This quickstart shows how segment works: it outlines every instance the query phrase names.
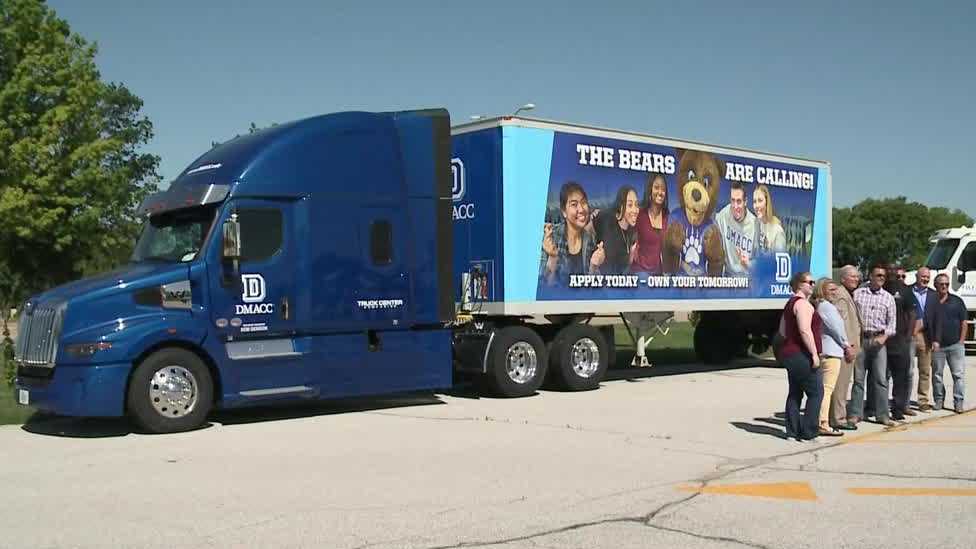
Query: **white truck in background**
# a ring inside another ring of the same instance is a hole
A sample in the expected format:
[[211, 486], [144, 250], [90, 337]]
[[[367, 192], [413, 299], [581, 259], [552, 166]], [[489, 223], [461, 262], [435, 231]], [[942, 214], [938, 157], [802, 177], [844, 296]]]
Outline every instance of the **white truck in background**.
[[[968, 309], [970, 326], [965, 344], [967, 351], [976, 351], [976, 225], [969, 227], [962, 227], [939, 230], [929, 238], [933, 245], [924, 264], [931, 270], [931, 284], [934, 284], [935, 277], [940, 274], [947, 274], [950, 282], [950, 291], [963, 299]], [[906, 283], [914, 284], [916, 271], [908, 272]]]

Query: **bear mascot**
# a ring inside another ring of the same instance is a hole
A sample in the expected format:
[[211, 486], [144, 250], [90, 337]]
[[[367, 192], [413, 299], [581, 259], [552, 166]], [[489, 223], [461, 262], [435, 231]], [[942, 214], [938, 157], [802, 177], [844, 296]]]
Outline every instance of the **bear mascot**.
[[701, 275], [720, 276], [723, 272], [725, 256], [720, 230], [713, 222], [722, 177], [724, 173], [724, 162], [709, 153], [691, 150], [679, 151], [679, 164], [677, 176], [677, 190], [679, 205], [670, 215], [662, 253], [663, 271], [672, 274], [697, 276]]

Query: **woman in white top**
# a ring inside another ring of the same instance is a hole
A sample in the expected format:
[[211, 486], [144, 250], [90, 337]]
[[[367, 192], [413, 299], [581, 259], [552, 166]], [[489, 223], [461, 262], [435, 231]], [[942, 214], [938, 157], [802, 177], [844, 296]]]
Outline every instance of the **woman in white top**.
[[772, 203], [770, 191], [766, 185], [760, 184], [756, 188], [753, 194], [753, 211], [759, 222], [759, 232], [758, 247], [759, 251], [767, 253], [776, 252], [782, 252], [786, 250], [786, 239], [785, 232], [779, 219], [775, 214]]
[[825, 277], [818, 280], [814, 289], [812, 301], [822, 320], [822, 345], [821, 362], [823, 373], [823, 400], [820, 408], [819, 421], [819, 435], [826, 436], [842, 436], [843, 432], [830, 426], [828, 418], [831, 397], [838, 378], [842, 362], [853, 350], [852, 345], [847, 341], [846, 336], [845, 324], [833, 302], [836, 298], [839, 286], [830, 278]]

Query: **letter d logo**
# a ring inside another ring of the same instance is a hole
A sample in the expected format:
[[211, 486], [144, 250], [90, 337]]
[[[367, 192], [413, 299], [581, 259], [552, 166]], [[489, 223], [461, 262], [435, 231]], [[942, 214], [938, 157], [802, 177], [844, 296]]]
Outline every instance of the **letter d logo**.
[[787, 253], [780, 252], [775, 254], [775, 264], [776, 268], [775, 275], [775, 280], [778, 282], [789, 282], [792, 275], [791, 256]]
[[453, 179], [452, 186], [452, 201], [456, 202], [462, 200], [466, 193], [465, 170], [463, 162], [460, 158], [452, 158], [451, 163], [452, 175]]
[[258, 274], [241, 274], [243, 288], [242, 299], [245, 303], [255, 303], [264, 301], [266, 294], [265, 282], [262, 275]]

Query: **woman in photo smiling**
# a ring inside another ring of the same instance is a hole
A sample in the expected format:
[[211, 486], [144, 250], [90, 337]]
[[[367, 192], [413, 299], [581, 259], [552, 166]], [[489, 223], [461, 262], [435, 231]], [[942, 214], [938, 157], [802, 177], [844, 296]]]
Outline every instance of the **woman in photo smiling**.
[[637, 244], [636, 251], [632, 259], [630, 271], [654, 274], [662, 274], [662, 255], [664, 234], [667, 228], [669, 211], [668, 204], [667, 182], [665, 176], [659, 173], [651, 173], [646, 184], [643, 202], [636, 222]]

